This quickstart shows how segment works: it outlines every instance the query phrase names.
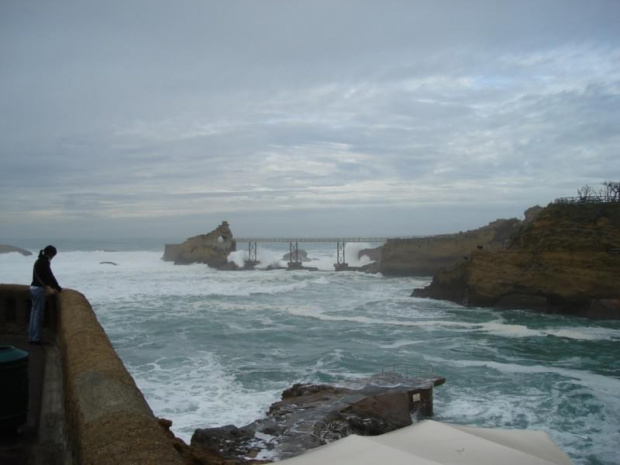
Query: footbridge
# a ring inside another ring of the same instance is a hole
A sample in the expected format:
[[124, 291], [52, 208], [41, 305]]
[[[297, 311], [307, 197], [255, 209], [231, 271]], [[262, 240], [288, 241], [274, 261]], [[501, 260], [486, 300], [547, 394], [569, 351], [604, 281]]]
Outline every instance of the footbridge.
[[336, 271], [348, 270], [350, 266], [346, 263], [345, 250], [346, 243], [358, 243], [362, 242], [375, 243], [383, 243], [390, 239], [396, 239], [385, 237], [328, 237], [310, 238], [306, 237], [304, 238], [235, 238], [236, 243], [248, 243], [249, 260], [246, 262], [248, 266], [255, 266], [258, 262], [257, 257], [258, 243], [289, 243], [290, 257], [288, 264], [288, 269], [299, 269], [303, 268], [302, 263], [299, 258], [299, 243], [335, 243], [337, 252], [337, 260], [334, 266]]

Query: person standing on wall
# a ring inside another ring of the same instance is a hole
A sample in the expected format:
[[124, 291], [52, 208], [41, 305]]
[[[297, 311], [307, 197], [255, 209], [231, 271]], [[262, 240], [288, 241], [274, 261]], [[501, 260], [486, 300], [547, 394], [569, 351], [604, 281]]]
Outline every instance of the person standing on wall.
[[62, 290], [51, 269], [51, 260], [56, 256], [57, 251], [54, 246], [48, 245], [45, 249], [41, 250], [33, 268], [33, 277], [30, 292], [32, 303], [28, 333], [28, 339], [30, 344], [43, 344], [41, 337], [46, 295], [45, 295], [46, 285], [60, 293]]

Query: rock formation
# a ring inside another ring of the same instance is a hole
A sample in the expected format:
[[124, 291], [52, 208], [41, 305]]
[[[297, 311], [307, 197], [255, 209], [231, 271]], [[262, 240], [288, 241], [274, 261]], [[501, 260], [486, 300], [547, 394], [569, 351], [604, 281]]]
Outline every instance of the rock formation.
[[432, 399], [433, 387], [445, 383], [445, 378], [434, 376], [423, 378], [409, 378], [393, 373], [383, 373], [368, 380], [368, 384], [360, 389], [356, 389], [323, 385], [307, 385], [297, 384], [283, 392], [281, 401], [272, 404], [265, 418], [239, 428], [233, 425], [216, 428], [197, 429], [191, 439], [191, 447], [209, 454], [220, 454], [222, 458], [232, 460], [238, 464], [246, 463], [247, 458], [257, 458], [262, 451], [270, 451], [270, 455], [283, 459], [299, 455], [307, 450], [333, 441], [353, 433], [368, 436], [382, 434], [412, 424], [412, 416], [432, 416]]
[[9, 245], [0, 245], [0, 253], [7, 253], [16, 252], [21, 254], [25, 256], [29, 256], [33, 253], [29, 251], [18, 247], [16, 247]]
[[470, 306], [490, 306], [504, 308], [522, 308], [599, 318], [620, 318], [620, 202], [572, 204], [552, 204], [524, 223], [511, 239], [506, 250], [474, 249], [469, 260], [449, 269], [438, 271], [429, 287], [414, 290], [413, 296], [444, 299]]
[[228, 263], [228, 257], [230, 253], [236, 250], [236, 243], [227, 221], [223, 221], [221, 225], [214, 230], [207, 234], [199, 235], [188, 239], [181, 244], [166, 244], [162, 259], [165, 261], [172, 261], [177, 264], [203, 263], [215, 268], [224, 269], [230, 269], [234, 264]]
[[441, 268], [451, 266], [469, 256], [472, 250], [482, 249], [490, 251], [503, 249], [508, 239], [521, 225], [521, 221], [517, 219], [499, 219], [483, 227], [474, 230], [458, 233], [408, 239], [390, 239], [381, 248], [378, 256], [370, 251], [359, 252], [379, 260], [368, 270], [380, 272], [385, 275], [408, 276], [429, 276]]
[[[300, 262], [307, 262], [311, 261], [306, 250], [302, 249], [298, 249], [298, 257], [297, 257]], [[282, 260], [287, 261], [291, 261], [292, 256], [290, 252], [283, 254]]]

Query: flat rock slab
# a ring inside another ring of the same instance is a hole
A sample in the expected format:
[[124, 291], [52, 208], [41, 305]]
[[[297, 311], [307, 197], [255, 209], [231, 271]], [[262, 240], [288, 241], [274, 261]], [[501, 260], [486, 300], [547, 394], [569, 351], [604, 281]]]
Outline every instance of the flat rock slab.
[[261, 458], [276, 458], [281, 460], [298, 455], [308, 450], [353, 434], [372, 436], [382, 434], [412, 424], [412, 419], [432, 409], [422, 408], [424, 399], [432, 403], [432, 390], [445, 382], [445, 378], [437, 376], [410, 378], [392, 373], [384, 373], [368, 379], [360, 386], [350, 388], [324, 385], [296, 384], [282, 393], [282, 400], [271, 405], [266, 417], [243, 427], [228, 425], [217, 428], [197, 429], [192, 436], [191, 446], [218, 453], [223, 457], [237, 463], [262, 463]]

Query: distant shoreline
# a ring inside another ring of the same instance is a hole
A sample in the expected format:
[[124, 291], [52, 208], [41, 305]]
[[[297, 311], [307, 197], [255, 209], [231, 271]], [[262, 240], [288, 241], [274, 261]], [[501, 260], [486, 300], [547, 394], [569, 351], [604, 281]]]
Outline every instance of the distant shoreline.
[[9, 245], [0, 245], [0, 254], [3, 253], [9, 253], [16, 252], [21, 254], [25, 256], [29, 256], [33, 253], [29, 251], [21, 248]]

